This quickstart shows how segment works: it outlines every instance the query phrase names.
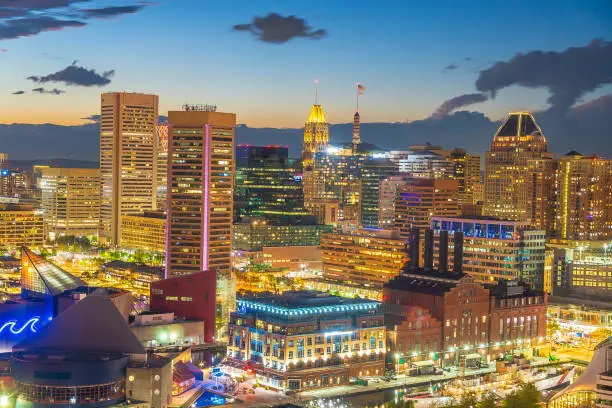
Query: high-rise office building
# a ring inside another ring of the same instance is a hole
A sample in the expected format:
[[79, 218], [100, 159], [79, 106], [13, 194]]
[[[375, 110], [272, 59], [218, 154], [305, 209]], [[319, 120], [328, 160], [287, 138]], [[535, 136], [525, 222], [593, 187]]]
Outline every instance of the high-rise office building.
[[328, 126], [322, 106], [316, 103], [312, 107], [309, 117], [304, 126], [304, 138], [302, 154], [303, 180], [303, 184], [305, 203], [306, 207], [314, 215], [319, 216], [321, 203], [319, 191], [322, 189], [321, 180], [318, 180], [314, 173], [314, 168], [315, 154], [326, 149], [329, 141], [329, 133]]
[[398, 186], [402, 185], [411, 180], [411, 177], [406, 175], [395, 175], [386, 178], [380, 182], [379, 203], [379, 227], [383, 229], [391, 229], [394, 227], [395, 213], [395, 203]]
[[380, 197], [380, 185], [383, 180], [398, 173], [398, 167], [390, 159], [373, 157], [361, 163], [361, 226], [366, 228], [379, 227]]
[[46, 168], [41, 171], [40, 187], [41, 191], [41, 207], [45, 224], [45, 236], [53, 240], [57, 237], [65, 235], [82, 236], [97, 235], [99, 226], [100, 202], [100, 170], [83, 168]]
[[168, 124], [161, 124], [156, 126], [155, 136], [156, 158], [155, 168], [156, 182], [156, 207], [157, 211], [165, 212], [167, 205], [167, 193], [168, 171], [167, 167], [168, 163]]
[[460, 205], [476, 203], [474, 191], [476, 185], [480, 183], [481, 175], [481, 156], [469, 154], [463, 149], [458, 148], [451, 151], [449, 159], [453, 164], [453, 169], [452, 178], [458, 180], [459, 184], [459, 201]]
[[397, 190], [395, 206], [395, 229], [399, 230], [401, 238], [407, 240], [410, 236], [410, 230], [416, 228], [422, 231], [430, 227], [432, 216], [455, 216], [459, 215], [458, 197], [458, 182], [454, 180], [432, 179], [424, 179], [414, 178], [398, 186]]
[[287, 146], [261, 146], [239, 145], [236, 148], [236, 161], [234, 207], [234, 218], [237, 223], [245, 216], [255, 216], [264, 217], [269, 221], [279, 220], [287, 217], [304, 216], [309, 214], [304, 208], [304, 203], [302, 181], [298, 174], [295, 161], [289, 161]]
[[233, 283], [231, 259], [232, 243], [234, 152], [234, 130], [236, 123], [236, 114], [216, 112], [216, 107], [195, 105], [187, 105], [185, 111], [170, 111], [168, 115], [169, 132], [168, 151], [169, 168], [167, 227], [166, 273], [170, 276], [190, 274], [206, 270], [215, 270], [217, 275], [217, 309], [218, 318], [217, 336], [223, 336], [221, 329], [226, 328], [230, 313], [235, 303], [235, 288]]
[[557, 204], [555, 222], [556, 235], [561, 239], [582, 240], [602, 240], [612, 238], [612, 160], [608, 160], [594, 156], [586, 157], [573, 151], [558, 159], [557, 174]]
[[[464, 235], [462, 258], [463, 271], [471, 276], [476, 280], [485, 283], [495, 283], [502, 280], [522, 279], [536, 289], [543, 290], [544, 286], [545, 242], [545, 231], [534, 228], [525, 222], [501, 220], [484, 217], [455, 217], [433, 216], [431, 226], [435, 235], [439, 237], [443, 233], [450, 235], [460, 233]], [[448, 249], [442, 256], [454, 263], [454, 243], [451, 239]], [[434, 264], [438, 266], [441, 254], [440, 245], [436, 242], [434, 246]]]
[[156, 159], [155, 150], [155, 130], [158, 119], [158, 96], [142, 94], [123, 93], [105, 93], [101, 94], [100, 147], [101, 194], [100, 203], [100, 239], [115, 245], [119, 243], [121, 223], [121, 216], [137, 214], [143, 211], [152, 211], [155, 207], [156, 183], [155, 165]]
[[166, 217], [164, 213], [160, 211], [158, 212], [146, 212], [140, 215], [122, 216], [122, 223], [120, 243], [122, 248], [137, 249], [161, 253], [165, 253], [166, 247]]
[[484, 214], [502, 219], [521, 221], [527, 221], [536, 227], [548, 230], [552, 225], [552, 208], [550, 204], [554, 185], [552, 155], [547, 152], [547, 141], [531, 113], [527, 112], [510, 113], [495, 135], [491, 145], [491, 151], [486, 153], [485, 166], [485, 189]]

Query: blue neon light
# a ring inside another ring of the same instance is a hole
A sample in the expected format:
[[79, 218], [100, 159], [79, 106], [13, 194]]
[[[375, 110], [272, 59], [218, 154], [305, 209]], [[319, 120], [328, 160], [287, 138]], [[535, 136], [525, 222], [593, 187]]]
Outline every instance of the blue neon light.
[[21, 334], [21, 333], [28, 328], [30, 329], [33, 334], [37, 332], [35, 325], [40, 321], [40, 316], [35, 316], [29, 320], [18, 329], [14, 329], [18, 322], [15, 320], [10, 320], [4, 323], [0, 328], [0, 335], [7, 327], [11, 334], [17, 335]]

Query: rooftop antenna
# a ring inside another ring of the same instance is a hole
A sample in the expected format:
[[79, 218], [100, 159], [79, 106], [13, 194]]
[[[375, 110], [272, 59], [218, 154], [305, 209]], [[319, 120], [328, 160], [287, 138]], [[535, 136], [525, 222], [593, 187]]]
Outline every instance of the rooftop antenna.
[[314, 80], [315, 88], [315, 105], [318, 105], [318, 92], [319, 80], [317, 79]]

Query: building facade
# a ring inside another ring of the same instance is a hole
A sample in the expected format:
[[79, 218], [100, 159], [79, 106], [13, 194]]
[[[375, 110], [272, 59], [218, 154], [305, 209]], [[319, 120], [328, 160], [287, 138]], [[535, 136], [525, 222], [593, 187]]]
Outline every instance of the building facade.
[[557, 296], [582, 299], [599, 302], [607, 302], [612, 301], [612, 254], [608, 253], [608, 243], [594, 242], [588, 242], [592, 246], [586, 247], [587, 243], [583, 241], [576, 246], [570, 245], [552, 245], [553, 254], [551, 275], [552, 295]]
[[395, 209], [394, 228], [399, 230], [401, 239], [408, 239], [410, 231], [413, 228], [424, 230], [430, 227], [431, 219], [434, 215], [439, 216], [459, 216], [458, 193], [458, 182], [454, 180], [430, 179], [422, 179], [414, 178], [398, 186], [396, 196]]
[[236, 165], [234, 203], [234, 221], [239, 222], [244, 216], [264, 216], [268, 221], [277, 220], [293, 216], [303, 216], [309, 214], [304, 208], [303, 188], [301, 179], [298, 174], [295, 161], [289, 161], [287, 146], [261, 146], [240, 145], [236, 147]]
[[380, 187], [383, 180], [398, 173], [398, 167], [391, 160], [384, 158], [372, 157], [362, 163], [361, 168], [361, 211], [360, 209], [361, 220], [360, 225], [365, 228], [375, 228], [380, 227], [379, 223], [380, 211]]
[[341, 281], [346, 283], [380, 287], [390, 279], [397, 275], [402, 268], [406, 260], [405, 245], [404, 241], [399, 238], [399, 234], [391, 230], [378, 230], [361, 229], [322, 234], [321, 247], [323, 266], [323, 274], [325, 278]]
[[557, 174], [557, 201], [555, 223], [556, 236], [561, 239], [580, 240], [602, 240], [612, 238], [612, 160], [608, 160], [594, 156], [588, 157], [583, 156], [576, 152], [571, 152], [558, 159]]
[[[467, 218], [461, 217], [444, 217], [434, 216], [430, 227], [434, 230], [435, 235], [439, 237], [441, 231], [447, 231], [450, 235], [459, 232], [464, 235], [463, 248], [463, 271], [469, 274], [478, 281], [485, 283], [495, 283], [502, 279], [522, 279], [528, 282], [535, 288], [543, 291], [544, 285], [545, 241], [545, 231], [533, 228], [527, 222], [509, 221], [503, 221], [492, 218], [482, 217]], [[435, 244], [434, 251], [434, 264], [438, 264], [440, 251], [439, 245]], [[450, 260], [454, 261], [453, 249], [455, 245], [451, 242], [449, 247], [451, 251]]]
[[167, 276], [177, 276], [195, 273], [205, 270], [215, 270], [217, 274], [217, 304], [219, 316], [219, 330], [227, 326], [229, 315], [235, 304], [235, 287], [232, 275], [231, 255], [232, 247], [234, 156], [234, 131], [237, 116], [233, 113], [220, 113], [209, 107], [187, 106], [189, 110], [168, 112], [169, 131], [168, 158], [169, 156], [166, 269]]
[[120, 240], [121, 216], [137, 214], [143, 211], [154, 210], [156, 190], [156, 179], [155, 131], [158, 119], [158, 96], [133, 93], [102, 93], [101, 97], [100, 142], [100, 239], [116, 246]]
[[239, 299], [237, 311], [232, 313], [230, 328], [230, 340], [227, 351], [229, 359], [246, 366], [251, 365], [256, 368], [259, 382], [279, 390], [303, 390], [344, 384], [348, 384], [351, 377], [377, 376], [384, 374], [386, 354], [386, 329], [383, 315], [378, 302], [344, 298], [329, 295], [321, 292], [305, 291], [301, 292], [285, 292], [282, 296]]
[[[421, 307], [442, 324], [437, 350], [430, 344], [427, 353], [423, 349], [422, 341], [418, 351], [411, 347], [406, 357], [435, 360], [444, 365], [456, 365], [477, 353], [484, 359], [495, 358], [505, 350], [524, 349], [533, 349], [543, 344], [546, 328], [547, 294], [533, 290], [518, 281], [504, 281], [496, 285], [486, 286], [477, 282], [462, 270], [461, 249], [462, 236], [459, 231], [453, 236], [455, 256], [452, 269], [448, 268], [448, 257], [437, 268], [433, 268], [433, 232], [425, 233], [425, 259], [423, 267], [419, 266], [418, 258], [413, 256], [400, 275], [385, 284], [383, 290], [383, 302], [385, 310], [396, 311], [400, 307]], [[411, 234], [410, 253], [418, 253], [419, 232], [414, 230]], [[430, 320], [430, 328], [434, 328], [436, 323]], [[441, 248], [447, 238], [442, 238]], [[503, 327], [498, 325], [503, 319]]]
[[44, 219], [45, 237], [52, 239], [63, 235], [84, 236], [97, 235], [99, 227], [100, 201], [100, 169], [62, 168], [43, 168], [41, 174], [40, 186], [41, 192], [41, 207]]
[[324, 225], [316, 224], [316, 220], [310, 216], [304, 217], [294, 217], [288, 218], [283, 222], [278, 222], [259, 217], [246, 217], [239, 223], [233, 225], [233, 248], [246, 251], [259, 251], [264, 247], [286, 247], [309, 246], [318, 246], [321, 242], [321, 237], [324, 233], [331, 232], [333, 228], [331, 225]]
[[8, 205], [0, 209], [0, 246], [6, 249], [16, 249], [25, 244], [35, 248], [41, 247], [45, 243], [44, 234], [44, 228], [43, 219], [39, 212], [22, 207]]
[[147, 251], [152, 251], [160, 253], [165, 253], [166, 249], [166, 215], [161, 212], [147, 212], [142, 214], [126, 216], [121, 217], [121, 226], [120, 245], [125, 248], [134, 249], [139, 249]]
[[160, 212], [166, 212], [167, 202], [168, 166], [168, 124], [161, 124], [156, 126], [155, 131], [155, 136], [156, 160], [155, 164], [156, 186], [156, 210]]

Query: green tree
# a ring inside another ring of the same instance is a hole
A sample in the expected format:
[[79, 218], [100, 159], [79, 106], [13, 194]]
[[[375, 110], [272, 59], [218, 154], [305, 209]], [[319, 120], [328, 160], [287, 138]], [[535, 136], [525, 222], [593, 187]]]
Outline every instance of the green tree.
[[540, 393], [532, 382], [527, 384], [523, 385], [519, 392], [520, 399], [522, 407], [527, 408], [535, 408], [539, 407], [540, 399]]
[[491, 392], [488, 392], [483, 395], [481, 399], [477, 405], [477, 408], [496, 408], [497, 406], [497, 398], [495, 394]]
[[462, 397], [458, 404], [453, 406], [453, 408], [475, 408], [477, 407], [478, 399], [475, 393], [473, 392], [466, 392]]

